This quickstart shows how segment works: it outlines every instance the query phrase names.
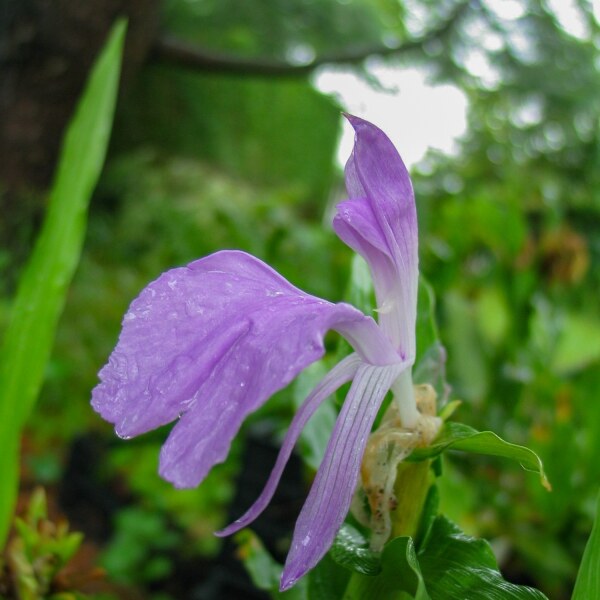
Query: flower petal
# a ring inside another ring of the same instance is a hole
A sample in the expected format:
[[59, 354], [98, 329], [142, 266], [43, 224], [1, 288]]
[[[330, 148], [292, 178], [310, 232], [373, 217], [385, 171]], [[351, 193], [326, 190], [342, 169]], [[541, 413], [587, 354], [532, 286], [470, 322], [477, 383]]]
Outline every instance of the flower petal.
[[169, 422], [185, 413], [170, 435], [161, 455], [161, 474], [178, 486], [186, 487], [198, 484], [213, 464], [225, 458], [231, 440], [246, 415], [257, 408], [276, 391], [288, 384], [300, 371], [324, 354], [323, 337], [327, 329], [336, 328], [376, 363], [397, 362], [398, 356], [372, 319], [347, 304], [333, 304], [302, 292], [261, 261], [243, 252], [224, 251], [165, 273], [141, 292], [125, 316], [119, 341], [108, 363], [100, 372], [101, 383], [93, 390], [92, 405], [106, 420], [115, 423], [118, 434], [124, 437], [134, 436]]
[[403, 364], [380, 367], [363, 364], [359, 368], [339, 416], [333, 433], [307, 499], [297, 520], [291, 547], [287, 557], [280, 585], [281, 592], [288, 589], [320, 560], [329, 548], [348, 511], [357, 481], [364, 449], [374, 420], [382, 401], [394, 380], [407, 365]]
[[[383, 257], [389, 258], [395, 269], [394, 278], [399, 284], [377, 290], [378, 298], [385, 316], [381, 316], [380, 322], [402, 355], [414, 359], [415, 349], [415, 329], [418, 274], [418, 236], [416, 210], [411, 182], [407, 170], [393, 144], [380, 129], [368, 122], [356, 117], [346, 115], [356, 132], [354, 149], [346, 167], [346, 184], [352, 202], [340, 204], [336, 230], [342, 239], [362, 254], [369, 263], [377, 286], [391, 279], [390, 273], [376, 273], [387, 264]], [[357, 208], [362, 203], [369, 207]], [[365, 247], [366, 241], [370, 247]]]
[[337, 204], [337, 212], [333, 222], [334, 229], [339, 237], [350, 247], [366, 259], [372, 275], [377, 300], [380, 324], [391, 340], [395, 340], [398, 345], [401, 356], [405, 359], [408, 352], [406, 344], [400, 342], [409, 334], [402, 329], [405, 319], [400, 320], [394, 310], [390, 310], [390, 303], [402, 293], [401, 281], [399, 280], [397, 267], [387, 246], [387, 242], [383, 233], [368, 202], [364, 199], [353, 199]]
[[230, 535], [245, 527], [259, 516], [266, 507], [272, 498], [281, 476], [294, 447], [305, 425], [323, 401], [335, 392], [339, 387], [352, 379], [361, 363], [360, 359], [356, 354], [352, 354], [335, 366], [320, 382], [309, 395], [296, 413], [284, 440], [275, 465], [260, 496], [244, 515], [222, 530], [215, 533], [220, 537]]

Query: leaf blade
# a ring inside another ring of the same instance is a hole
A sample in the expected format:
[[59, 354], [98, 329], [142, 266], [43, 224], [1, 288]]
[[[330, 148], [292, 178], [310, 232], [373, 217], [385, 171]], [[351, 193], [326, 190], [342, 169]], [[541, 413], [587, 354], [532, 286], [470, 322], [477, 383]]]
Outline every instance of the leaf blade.
[[473, 538], [464, 534], [457, 526], [443, 516], [439, 516], [434, 524], [426, 546], [419, 554], [418, 559], [431, 600], [454, 600], [458, 598], [467, 598], [471, 600], [547, 600], [546, 596], [536, 589], [510, 583], [502, 577], [490, 546], [485, 540]]
[[67, 290], [78, 263], [85, 233], [85, 220], [90, 197], [99, 177], [105, 157], [116, 101], [126, 24], [119, 20], [113, 28], [105, 45], [94, 66], [65, 136], [44, 224], [20, 281], [0, 355], [0, 436], [6, 451], [0, 454], [0, 472], [4, 473], [0, 481], [0, 546], [6, 537], [17, 494], [19, 441], [21, 429], [35, 403], [43, 381], [44, 372], [52, 347], [56, 326], [66, 299]]
[[550, 484], [546, 476], [542, 461], [538, 455], [528, 448], [507, 442], [491, 431], [480, 432], [462, 423], [446, 422], [439, 435], [429, 447], [415, 450], [408, 460], [421, 460], [438, 456], [447, 450], [460, 450], [466, 452], [506, 458], [518, 461], [524, 469], [533, 471], [539, 474], [543, 486], [550, 490]]
[[599, 492], [596, 507], [596, 514], [594, 523], [591, 534], [585, 549], [573, 593], [572, 600], [586, 600], [600, 597], [600, 571], [599, 567], [600, 563], [600, 494]]

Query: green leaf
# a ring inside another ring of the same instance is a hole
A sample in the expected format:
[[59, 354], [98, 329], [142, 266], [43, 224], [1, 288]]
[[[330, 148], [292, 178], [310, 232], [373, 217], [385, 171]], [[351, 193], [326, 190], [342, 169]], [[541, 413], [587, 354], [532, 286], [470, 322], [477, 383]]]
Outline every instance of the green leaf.
[[235, 535], [235, 541], [238, 546], [238, 555], [242, 561], [256, 587], [263, 590], [269, 591], [278, 590], [281, 573], [281, 565], [274, 560], [271, 555], [267, 552], [262, 543], [255, 533], [248, 529], [244, 529]]
[[511, 313], [504, 292], [500, 286], [494, 285], [490, 285], [481, 290], [476, 300], [475, 307], [475, 316], [478, 328], [484, 340], [494, 347], [500, 346], [505, 340], [511, 324]]
[[438, 405], [443, 405], [447, 399], [449, 388], [446, 379], [446, 352], [439, 338], [439, 332], [436, 320], [436, 303], [433, 288], [421, 274], [419, 279], [416, 332], [417, 351], [413, 379], [415, 383], [430, 383], [434, 388], [438, 396]]
[[122, 47], [125, 35], [126, 23], [120, 20], [114, 27], [105, 46], [96, 63], [64, 139], [56, 175], [50, 194], [46, 218], [20, 282], [0, 355], [0, 438], [4, 447], [0, 458], [0, 547], [6, 538], [17, 492], [19, 436], [23, 425], [34, 405], [43, 381], [44, 372], [52, 347], [57, 323], [63, 308], [68, 288], [78, 263], [85, 233], [87, 207], [101, 171], [107, 148], [118, 88]]
[[518, 461], [524, 469], [539, 473], [542, 485], [550, 490], [550, 485], [544, 471], [543, 463], [538, 455], [528, 448], [504, 441], [494, 433], [489, 431], [480, 432], [462, 423], [446, 422], [438, 436], [429, 447], [414, 450], [408, 460], [420, 460], [437, 456], [449, 449], [473, 453], [507, 458]]
[[490, 385], [490, 379], [489, 366], [486, 360], [477, 326], [475, 305], [462, 290], [455, 289], [447, 292], [444, 297], [444, 306], [446, 326], [444, 339], [447, 344], [449, 359], [448, 367], [450, 376], [460, 397], [476, 403], [481, 401], [485, 397]]
[[418, 363], [427, 350], [439, 341], [439, 333], [435, 317], [436, 304], [435, 299], [435, 295], [432, 287], [424, 276], [420, 275], [419, 280], [417, 302], [416, 337], [417, 341], [417, 355], [416, 362]]
[[595, 598], [600, 598], [600, 493], [597, 500], [595, 521], [590, 537], [586, 546], [573, 593], [572, 600], [589, 600]]
[[368, 542], [362, 534], [354, 527], [346, 523], [342, 527], [338, 533], [329, 552], [332, 559], [338, 564], [353, 571], [366, 575], [377, 575], [381, 570], [380, 557], [368, 548]]
[[528, 587], [516, 585], [505, 581], [498, 569], [496, 560], [489, 544], [484, 540], [473, 538], [464, 534], [457, 526], [443, 516], [439, 516], [435, 521], [425, 547], [419, 554], [419, 563], [431, 600], [455, 600], [459, 599], [480, 600], [547, 600], [541, 592]]
[[415, 552], [412, 539], [408, 537], [399, 537], [394, 539], [385, 546], [381, 559], [381, 573], [376, 576], [370, 576], [354, 574], [349, 583], [343, 600], [362, 600], [368, 598], [383, 600], [430, 600], [430, 596], [428, 595]]
[[308, 578], [303, 578], [291, 589], [285, 592], [279, 592], [279, 585], [282, 567], [271, 555], [254, 532], [248, 529], [244, 529], [236, 534], [234, 538], [238, 546], [238, 556], [243, 563], [254, 584], [258, 588], [269, 592], [273, 598], [281, 598], [287, 600], [307, 600], [307, 590]]
[[330, 555], [326, 554], [317, 565], [308, 575], [307, 595], [310, 600], [338, 600], [343, 597], [346, 588], [351, 575], [349, 571], [340, 566], [333, 561]]

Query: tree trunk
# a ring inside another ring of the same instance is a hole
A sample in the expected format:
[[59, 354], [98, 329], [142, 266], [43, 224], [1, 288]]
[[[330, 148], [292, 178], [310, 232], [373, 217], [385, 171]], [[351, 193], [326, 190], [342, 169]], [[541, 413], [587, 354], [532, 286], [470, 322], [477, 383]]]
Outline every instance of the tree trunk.
[[124, 63], [123, 80], [127, 83], [144, 60], [157, 32], [159, 9], [158, 0], [0, 0], [0, 184], [6, 193], [48, 187], [54, 169], [63, 132], [81, 92], [90, 68], [104, 41], [111, 26], [118, 16], [127, 16], [129, 21]]

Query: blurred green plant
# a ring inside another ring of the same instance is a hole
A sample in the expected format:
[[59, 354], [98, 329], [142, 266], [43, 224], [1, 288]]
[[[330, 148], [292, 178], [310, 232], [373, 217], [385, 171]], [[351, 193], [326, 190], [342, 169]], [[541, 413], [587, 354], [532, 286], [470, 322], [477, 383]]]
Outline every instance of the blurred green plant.
[[[38, 600], [42, 598], [49, 600], [75, 600], [87, 597], [76, 591], [70, 591], [69, 579], [61, 576], [61, 572], [77, 552], [83, 540], [83, 534], [76, 532], [70, 532], [66, 521], [53, 522], [48, 519], [45, 491], [39, 487], [32, 493], [25, 518], [15, 520], [16, 534], [10, 542], [5, 554], [5, 565], [0, 559], [0, 599], [6, 593], [10, 593], [9, 597], [19, 600]], [[98, 573], [78, 574], [79, 583], [86, 581], [86, 575], [93, 578]]]
[[68, 287], [78, 263], [85, 232], [87, 206], [100, 174], [106, 153], [118, 88], [121, 55], [127, 26], [122, 20], [115, 25], [91, 75], [65, 136], [55, 180], [50, 193], [47, 216], [29, 261], [21, 277], [0, 356], [0, 437], [3, 449], [0, 458], [0, 547], [7, 537], [18, 490], [19, 446], [21, 432], [38, 396], [54, 338], [56, 326], [63, 308]]
[[599, 567], [600, 563], [600, 495], [599, 493], [596, 505], [596, 511], [594, 524], [589, 541], [586, 547], [580, 568], [572, 598], [572, 600], [586, 600], [600, 596], [600, 571]]

